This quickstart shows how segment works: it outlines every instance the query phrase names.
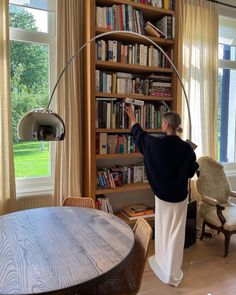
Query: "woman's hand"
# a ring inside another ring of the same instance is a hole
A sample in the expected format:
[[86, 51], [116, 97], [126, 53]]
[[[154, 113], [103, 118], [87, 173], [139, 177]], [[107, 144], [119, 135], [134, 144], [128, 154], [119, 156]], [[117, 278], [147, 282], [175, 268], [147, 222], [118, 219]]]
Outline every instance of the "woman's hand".
[[131, 129], [133, 125], [136, 124], [136, 120], [134, 114], [134, 113], [130, 105], [127, 105], [125, 108], [125, 110], [130, 120], [131, 127]]

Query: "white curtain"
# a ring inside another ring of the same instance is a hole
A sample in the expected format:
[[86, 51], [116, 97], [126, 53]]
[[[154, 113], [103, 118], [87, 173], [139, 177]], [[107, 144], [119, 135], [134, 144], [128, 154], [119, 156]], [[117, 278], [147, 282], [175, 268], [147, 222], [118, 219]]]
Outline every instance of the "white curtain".
[[[56, 157], [54, 196], [54, 205], [60, 205], [63, 199], [68, 196], [82, 196], [82, 160], [83, 162], [82, 149], [83, 130], [82, 123], [82, 107], [81, 82], [82, 76], [77, 62], [82, 60], [77, 57], [67, 69], [62, 79], [59, 83], [57, 94], [57, 110], [64, 120], [66, 129], [65, 140], [57, 144]], [[79, 48], [82, 44], [82, 5], [83, 1], [73, 0], [58, 0], [57, 19], [57, 54], [58, 76], [67, 62]]]
[[[182, 76], [189, 100], [192, 119], [192, 141], [198, 145], [196, 152], [197, 156], [209, 155], [217, 159], [217, 126], [218, 76], [218, 14], [217, 5], [204, 0], [178, 0], [182, 19], [179, 25], [179, 41], [182, 45], [182, 52], [179, 52], [179, 59], [182, 60]], [[184, 133], [184, 137], [188, 137], [188, 131], [189, 123], [186, 105], [183, 97], [182, 102], [182, 109]]]
[[12, 137], [11, 114], [10, 87], [9, 60], [9, 33], [8, 0], [1, 0], [0, 3], [0, 215], [5, 214], [11, 212], [15, 210], [16, 202], [15, 182]]

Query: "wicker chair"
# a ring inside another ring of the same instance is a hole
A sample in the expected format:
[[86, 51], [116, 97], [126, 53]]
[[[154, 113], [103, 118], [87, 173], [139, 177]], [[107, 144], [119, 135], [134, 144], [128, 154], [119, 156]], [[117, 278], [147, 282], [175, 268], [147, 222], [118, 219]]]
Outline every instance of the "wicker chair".
[[65, 198], [62, 204], [62, 206], [66, 206], [79, 207], [91, 208], [95, 208], [94, 200], [92, 198], [82, 197], [68, 197], [66, 198]]
[[133, 256], [127, 267], [121, 272], [109, 279], [103, 283], [90, 288], [81, 288], [78, 290], [78, 294], [89, 295], [110, 295], [115, 294], [120, 295], [137, 294], [140, 288], [142, 278], [143, 274], [149, 246], [152, 235], [152, 228], [143, 218], [139, 218], [136, 223], [133, 229], [135, 237], [134, 251]]

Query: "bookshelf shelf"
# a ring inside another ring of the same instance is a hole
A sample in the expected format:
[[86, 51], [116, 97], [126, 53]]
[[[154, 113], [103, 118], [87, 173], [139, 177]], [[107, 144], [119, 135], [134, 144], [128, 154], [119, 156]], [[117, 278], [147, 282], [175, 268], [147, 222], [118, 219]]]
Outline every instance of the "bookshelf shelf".
[[114, 188], [115, 189], [102, 189], [96, 190], [96, 194], [101, 194], [114, 193], [118, 193], [132, 191], [142, 190], [146, 190], [150, 189], [150, 187], [148, 183], [137, 183], [133, 184], [129, 184]]
[[[97, 128], [96, 131], [98, 133], [130, 133], [130, 129], [109, 129], [101, 128]], [[158, 133], [163, 131], [160, 129], [143, 129], [146, 131], [150, 133]]]
[[107, 61], [96, 61], [96, 65], [97, 69], [102, 70], [120, 71], [124, 72], [135, 73], [150, 74], [155, 72], [158, 73], [173, 73], [173, 70], [170, 68], [153, 67], [149, 66], [143, 66], [139, 65], [129, 64]]
[[100, 93], [96, 93], [96, 97], [117, 98], [124, 99], [128, 97], [129, 98], [141, 100], [154, 101], [159, 101], [157, 100], [163, 101], [161, 100], [168, 101], [172, 101], [173, 99], [172, 97], [162, 96], [149, 96], [141, 94], [120, 94], [114, 93], [112, 94], [108, 93], [104, 93], [98, 92]]
[[96, 159], [114, 159], [131, 158], [142, 158], [143, 156], [139, 153], [127, 153], [123, 154], [108, 154], [100, 155], [96, 155]]
[[[110, 34], [109, 39], [111, 39], [113, 38], [119, 41], [124, 41], [131, 42], [135, 43], [135, 42], [144, 44], [146, 45], [150, 45], [150, 41], [146, 40], [143, 38], [133, 35], [129, 35], [120, 33], [119, 35], [117, 34], [113, 36], [111, 35]], [[151, 36], [146, 36], [155, 42], [159, 44], [164, 47], [167, 46], [169, 47], [170, 46], [174, 45], [174, 41], [169, 39], [153, 37]], [[103, 28], [96, 28], [96, 34], [99, 34], [103, 33], [111, 31], [110, 30]], [[106, 35], [105, 37], [104, 35], [104, 39], [107, 39]]]
[[114, 5], [124, 4], [132, 6], [134, 8], [142, 10], [143, 13], [145, 17], [151, 19], [159, 17], [165, 15], [172, 15], [175, 13], [171, 10], [167, 10], [162, 8], [157, 8], [150, 5], [143, 4], [128, 0], [97, 0], [97, 4], [105, 6]]
[[[121, 212], [117, 212], [116, 214], [115, 212], [115, 215], [123, 220], [127, 223], [131, 225], [135, 224], [137, 220], [138, 219], [131, 220], [127, 219]], [[147, 220], [145, 221], [149, 222], [154, 220], [154, 217], [149, 217], [144, 219]], [[143, 217], [142, 215], [141, 217]]]

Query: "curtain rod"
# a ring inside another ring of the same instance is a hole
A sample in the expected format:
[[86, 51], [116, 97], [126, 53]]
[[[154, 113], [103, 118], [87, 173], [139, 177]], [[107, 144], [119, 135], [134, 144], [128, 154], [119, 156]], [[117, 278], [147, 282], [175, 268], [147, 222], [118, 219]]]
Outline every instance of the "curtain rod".
[[235, 10], [236, 6], [229, 4], [219, 1], [215, 0], [206, 0], [206, 1], [218, 4], [224, 6], [232, 8], [234, 8]]

